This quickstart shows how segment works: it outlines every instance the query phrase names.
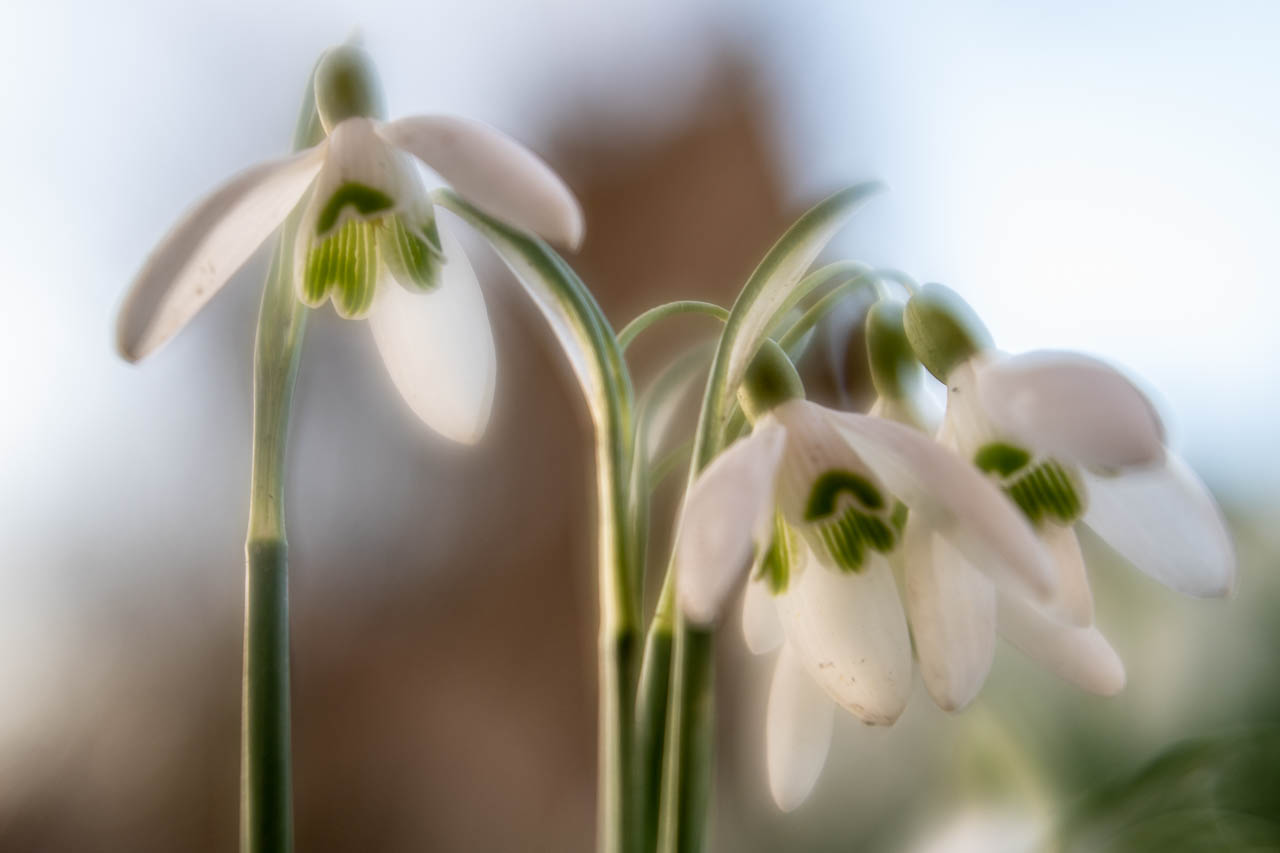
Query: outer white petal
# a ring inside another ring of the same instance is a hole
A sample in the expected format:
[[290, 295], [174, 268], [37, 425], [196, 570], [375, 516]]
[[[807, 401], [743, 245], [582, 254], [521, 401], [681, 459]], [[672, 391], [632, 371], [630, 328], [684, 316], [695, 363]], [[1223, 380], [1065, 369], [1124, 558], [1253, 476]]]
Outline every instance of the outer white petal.
[[1231, 538], [1221, 513], [1206, 487], [1183, 461], [1170, 453], [1164, 466], [1111, 477], [1085, 475], [1089, 501], [1084, 522], [1140, 570], [1172, 588], [1189, 595], [1202, 597], [1223, 596], [1233, 591], [1236, 575], [1236, 562]]
[[379, 284], [369, 321], [376, 343], [392, 380], [407, 403], [426, 424], [447, 438], [467, 444], [477, 441], [487, 425], [495, 387], [495, 350], [483, 296], [461, 244], [442, 223], [437, 223], [446, 258], [437, 288], [429, 293], [411, 293], [386, 276]]
[[923, 680], [930, 694], [942, 710], [955, 711], [965, 707], [976, 697], [990, 670], [994, 658], [996, 634], [996, 596], [994, 585], [943, 538], [914, 521], [909, 522], [904, 539], [905, 583], [907, 610]]
[[381, 126], [378, 132], [389, 142], [414, 155], [438, 173], [461, 195], [491, 215], [553, 241], [575, 248], [580, 244], [584, 230], [583, 215], [576, 198], [560, 178], [545, 162], [519, 143], [486, 124], [453, 116], [417, 116], [404, 118]]
[[135, 362], [159, 347], [182, 328], [251, 256], [297, 204], [323, 163], [325, 148], [323, 144], [291, 157], [262, 164], [239, 174], [188, 212], [151, 253], [125, 299], [117, 323], [117, 347], [123, 358]]
[[1114, 695], [1124, 688], [1125, 681], [1124, 666], [1118, 655], [1096, 627], [1078, 627], [1059, 623], [1045, 616], [1033, 606], [1011, 596], [1001, 595], [999, 603], [999, 628], [1001, 635], [1024, 653], [1064, 679], [1092, 693], [1107, 696]]
[[810, 675], [825, 689], [829, 696], [864, 722], [885, 725], [892, 724], [905, 708], [912, 687], [912, 662], [910, 638], [896, 582], [887, 561], [878, 554], [871, 554], [860, 574], [842, 573], [811, 558], [801, 577], [792, 579], [789, 591], [778, 599], [778, 608], [789, 645]]
[[1025, 596], [1044, 601], [1053, 593], [1056, 577], [1052, 561], [1031, 527], [1010, 500], [986, 477], [954, 453], [914, 429], [887, 420], [854, 413], [828, 412], [827, 417], [891, 493], [908, 506], [912, 515], [949, 540], [976, 567], [987, 573], [996, 583]]
[[766, 727], [766, 754], [769, 785], [774, 800], [782, 811], [792, 811], [809, 796], [825, 763], [831, 742], [835, 704], [804, 670], [791, 648], [784, 647], [775, 667], [768, 703]]
[[756, 655], [765, 654], [774, 650], [782, 643], [784, 636], [774, 597], [764, 581], [755, 581], [747, 583], [743, 602], [742, 625], [745, 642], [749, 650]]
[[981, 403], [994, 428], [1049, 456], [1088, 467], [1111, 468], [1152, 465], [1163, 459], [1164, 430], [1152, 403], [1130, 380], [1104, 362], [1075, 353], [1039, 351], [994, 360], [980, 370], [978, 389]]
[[716, 457], [691, 486], [682, 512], [675, 554], [678, 602], [685, 617], [695, 624], [709, 625], [717, 619], [733, 589], [750, 568], [755, 552], [768, 546], [773, 527], [774, 489], [778, 465], [786, 444], [786, 430], [774, 418], [761, 419], [750, 436], [735, 443]]

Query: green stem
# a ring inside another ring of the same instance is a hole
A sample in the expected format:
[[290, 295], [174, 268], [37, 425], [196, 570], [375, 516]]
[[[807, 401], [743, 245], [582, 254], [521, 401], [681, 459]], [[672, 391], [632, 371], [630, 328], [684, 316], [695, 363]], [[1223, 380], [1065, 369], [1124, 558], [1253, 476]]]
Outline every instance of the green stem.
[[[265, 285], [255, 344], [254, 375], [254, 420], [249, 519], [246, 546], [246, 581], [242, 718], [241, 849], [244, 853], [286, 853], [293, 849], [291, 774], [288, 582], [283, 490], [288, 423], [306, 320], [306, 309], [295, 299], [292, 282], [292, 246], [299, 223], [296, 211], [284, 223]], [[316, 112], [313, 88], [308, 84], [295, 138], [295, 150], [306, 148], [324, 138]]]
[[638, 335], [655, 323], [669, 316], [688, 313], [699, 313], [711, 316], [723, 322], [729, 317], [727, 310], [717, 304], [694, 300], [683, 300], [662, 304], [649, 309], [636, 317], [621, 330], [617, 337], [619, 348], [624, 352]]
[[658, 849], [664, 851], [701, 851], [706, 848], [712, 785], [714, 717], [714, 681], [713, 632], [709, 629], [697, 628], [680, 617], [676, 629], [667, 722], [668, 746], [664, 767]]
[[571, 268], [541, 240], [512, 228], [479, 210], [449, 190], [435, 192], [434, 199], [464, 219], [490, 242], [516, 274], [541, 309], [570, 358], [587, 399], [595, 431], [597, 487], [600, 634], [599, 639], [600, 684], [599, 705], [599, 848], [610, 853], [638, 852], [637, 795], [633, 741], [639, 630], [639, 573], [632, 564], [638, 550], [632, 542], [631, 467], [635, 458], [632, 423], [633, 391], [618, 342], [596, 301]]
[[799, 319], [778, 338], [779, 345], [789, 356], [806, 333], [816, 326], [844, 297], [856, 289], [868, 284], [874, 284], [876, 280], [869, 273], [858, 275], [843, 282], [814, 302]]

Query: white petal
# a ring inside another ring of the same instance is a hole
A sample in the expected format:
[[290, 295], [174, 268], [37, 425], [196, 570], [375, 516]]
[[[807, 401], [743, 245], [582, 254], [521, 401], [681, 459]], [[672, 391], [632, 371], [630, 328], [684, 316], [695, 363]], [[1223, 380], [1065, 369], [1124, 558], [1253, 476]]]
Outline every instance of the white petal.
[[993, 584], [945, 540], [914, 521], [909, 523], [904, 539], [905, 583], [907, 610], [923, 679], [930, 694], [943, 710], [954, 711], [965, 707], [976, 697], [990, 670], [994, 657], [996, 634], [996, 596]]
[[1073, 528], [1047, 523], [1040, 530], [1040, 536], [1053, 558], [1057, 572], [1057, 583], [1054, 598], [1043, 607], [1045, 614], [1054, 620], [1082, 627], [1092, 624], [1094, 614], [1093, 601], [1087, 572], [1077, 537]]
[[1079, 627], [1059, 623], [1045, 616], [1033, 606], [1011, 596], [1001, 595], [999, 603], [999, 632], [1013, 645], [1060, 677], [1092, 693], [1108, 696], [1118, 693], [1125, 685], [1124, 666], [1116, 652], [1095, 626]]
[[806, 570], [797, 578], [793, 578], [787, 593], [778, 598], [778, 608], [788, 643], [808, 672], [836, 702], [866, 723], [886, 725], [893, 723], [905, 708], [912, 685], [912, 664], [910, 640], [896, 582], [887, 561], [878, 554], [870, 554], [861, 573], [844, 573], [810, 558]]
[[118, 319], [117, 344], [121, 356], [136, 362], [160, 346], [182, 328], [250, 257], [297, 204], [322, 165], [325, 147], [321, 145], [286, 159], [264, 163], [239, 174], [188, 212], [151, 253], [125, 300]]
[[1040, 351], [995, 360], [981, 369], [978, 387], [982, 406], [994, 427], [1041, 453], [1066, 461], [1103, 469], [1156, 464], [1163, 458], [1164, 431], [1156, 411], [1145, 395], [1125, 376], [1099, 360], [1072, 353]]
[[956, 454], [917, 431], [897, 423], [860, 414], [827, 412], [828, 418], [892, 494], [908, 506], [911, 514], [948, 539], [975, 566], [1012, 591], [1044, 602], [1054, 591], [1055, 573], [1051, 559], [1026, 519], [998, 487]]
[[778, 464], [786, 444], [786, 431], [774, 418], [761, 419], [750, 436], [735, 443], [716, 457], [691, 486], [682, 513], [675, 554], [678, 601], [685, 617], [695, 624], [708, 625], [716, 620], [733, 589], [750, 568], [755, 552], [768, 546], [773, 527], [774, 487]]
[[550, 240], [576, 249], [581, 241], [584, 229], [583, 216], [576, 198], [560, 178], [545, 162], [519, 143], [486, 124], [453, 116], [418, 116], [401, 119], [381, 126], [379, 130], [384, 139], [417, 157], [434, 170], [462, 196], [491, 215]]
[[777, 648], [783, 641], [783, 633], [776, 606], [775, 598], [764, 581], [754, 581], [747, 583], [743, 602], [742, 625], [745, 642], [751, 652], [758, 655], [770, 652]]
[[766, 729], [766, 754], [769, 785], [774, 800], [782, 811], [792, 811], [809, 796], [825, 763], [831, 742], [835, 705], [802, 667], [791, 650], [784, 647], [775, 667], [768, 703]]
[[377, 346], [394, 384], [410, 407], [427, 425], [449, 439], [468, 444], [477, 441], [487, 425], [495, 387], [495, 351], [483, 295], [461, 245], [441, 221], [438, 225], [445, 256], [438, 287], [429, 293], [410, 292], [385, 275], [379, 284], [369, 321]]
[[1085, 474], [1089, 504], [1083, 521], [1140, 570], [1172, 588], [1189, 595], [1204, 597], [1228, 595], [1235, 586], [1236, 562], [1231, 537], [1219, 509], [1203, 483], [1182, 460], [1169, 453], [1164, 466], [1106, 478]]

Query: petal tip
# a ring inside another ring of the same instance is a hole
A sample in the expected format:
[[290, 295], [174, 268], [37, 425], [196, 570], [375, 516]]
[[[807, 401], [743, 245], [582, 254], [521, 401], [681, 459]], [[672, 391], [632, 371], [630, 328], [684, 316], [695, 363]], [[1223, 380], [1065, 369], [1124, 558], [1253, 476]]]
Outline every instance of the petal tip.
[[770, 789], [773, 800], [780, 811], [787, 813], [794, 811], [808, 799], [809, 791], [799, 792], [792, 790], [788, 790], [777, 785], [771, 780]]

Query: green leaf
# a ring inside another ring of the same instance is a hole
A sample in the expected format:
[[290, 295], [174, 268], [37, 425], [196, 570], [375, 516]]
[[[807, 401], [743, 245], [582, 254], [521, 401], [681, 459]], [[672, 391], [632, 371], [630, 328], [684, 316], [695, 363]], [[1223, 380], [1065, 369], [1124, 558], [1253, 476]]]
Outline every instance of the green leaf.
[[1228, 734], [1177, 744], [1130, 777], [1095, 790], [1076, 806], [1060, 824], [1058, 836], [1063, 853], [1144, 853], [1198, 853], [1206, 851], [1280, 850], [1280, 731], [1270, 730]]
[[793, 305], [793, 292], [806, 270], [865, 200], [880, 190], [883, 185], [873, 182], [849, 187], [832, 195], [801, 216], [782, 236], [766, 255], [745, 285], [732, 312], [732, 328], [725, 333], [732, 335], [732, 345], [729, 351], [725, 387], [728, 392], [735, 390], [766, 333], [778, 317]]

